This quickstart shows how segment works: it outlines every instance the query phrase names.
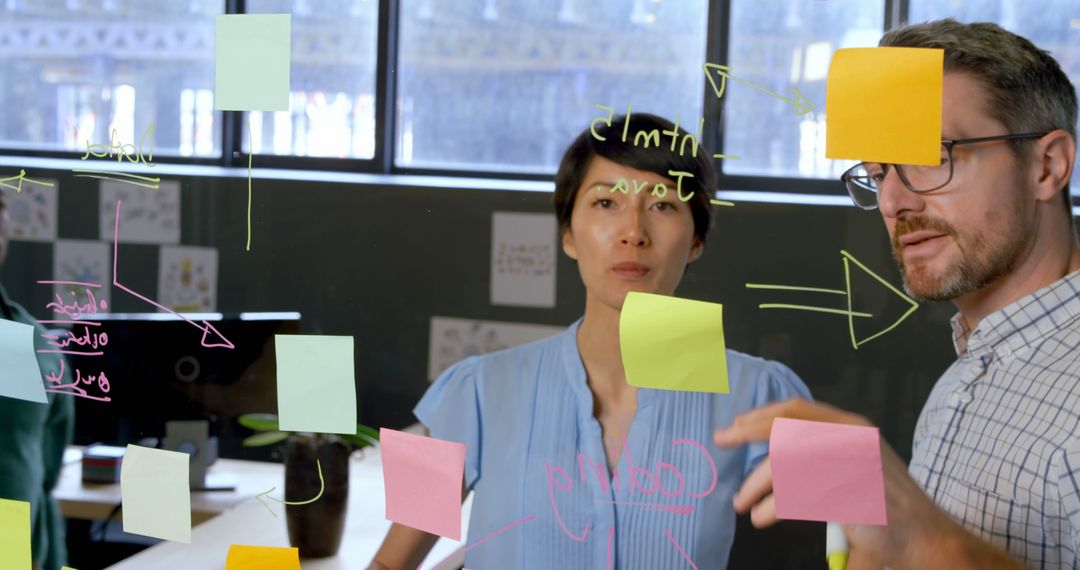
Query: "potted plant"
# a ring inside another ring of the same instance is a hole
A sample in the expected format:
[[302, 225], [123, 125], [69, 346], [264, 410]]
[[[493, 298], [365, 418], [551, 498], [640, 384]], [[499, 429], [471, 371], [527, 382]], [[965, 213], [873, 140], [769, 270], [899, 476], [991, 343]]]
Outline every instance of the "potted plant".
[[349, 457], [353, 450], [376, 445], [378, 441], [378, 432], [370, 427], [358, 424], [355, 434], [298, 433], [279, 430], [277, 415], [254, 413], [241, 415], [237, 420], [240, 424], [257, 432], [242, 441], [243, 445], [248, 447], [271, 445], [284, 441], [285, 490], [284, 495], [288, 534], [291, 545], [298, 548], [302, 558], [317, 558], [333, 556], [338, 552], [344, 531], [348, 501]]

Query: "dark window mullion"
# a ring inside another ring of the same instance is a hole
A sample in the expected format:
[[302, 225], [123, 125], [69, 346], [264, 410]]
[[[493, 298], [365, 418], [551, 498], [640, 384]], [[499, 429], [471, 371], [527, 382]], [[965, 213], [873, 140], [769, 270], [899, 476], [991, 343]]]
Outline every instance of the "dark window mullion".
[[396, 103], [398, 61], [398, 37], [399, 17], [397, 0], [380, 0], [377, 30], [376, 78], [375, 91], [376, 101], [375, 134], [375, 147], [373, 159], [377, 172], [389, 174], [395, 171], [397, 110]]
[[[728, 65], [730, 35], [730, 0], [710, 0], [708, 5], [705, 62]], [[703, 142], [712, 154], [722, 153], [723, 144], [723, 115], [724, 103], [722, 99], [717, 98], [710, 83], [706, 80], [704, 86], [704, 97], [703, 114], [706, 124], [705, 134]], [[719, 175], [724, 171], [722, 160], [714, 160]]]

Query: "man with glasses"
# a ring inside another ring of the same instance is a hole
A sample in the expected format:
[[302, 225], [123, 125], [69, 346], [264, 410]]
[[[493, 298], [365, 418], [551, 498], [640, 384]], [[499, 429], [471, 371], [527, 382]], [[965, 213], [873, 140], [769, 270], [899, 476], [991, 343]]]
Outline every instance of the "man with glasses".
[[[888, 526], [846, 525], [852, 568], [1080, 568], [1080, 253], [1070, 207], [1069, 185], [1076, 154], [1077, 100], [1075, 90], [1055, 60], [1026, 40], [991, 24], [964, 24], [946, 20], [900, 28], [886, 34], [880, 45], [944, 49], [941, 164], [933, 166], [862, 163], [845, 172], [842, 179], [857, 206], [880, 210], [909, 294], [922, 300], [950, 300], [959, 310], [951, 321], [958, 359], [936, 383], [917, 423], [911, 464], [908, 468], [886, 444], [882, 448]], [[868, 425], [867, 419], [821, 404], [792, 400], [748, 412], [714, 435], [717, 445], [730, 446], [768, 438], [773, 418], [784, 417]], [[736, 510], [750, 510], [754, 524], [765, 527], [776, 520], [768, 461], [751, 474], [735, 498]]]

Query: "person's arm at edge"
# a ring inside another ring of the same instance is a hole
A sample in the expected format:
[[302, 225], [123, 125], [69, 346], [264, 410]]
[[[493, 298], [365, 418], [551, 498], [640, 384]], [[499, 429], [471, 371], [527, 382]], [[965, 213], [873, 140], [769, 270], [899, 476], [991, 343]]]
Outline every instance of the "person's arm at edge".
[[[439, 539], [439, 536], [396, 523], [393, 523], [384, 540], [367, 570], [409, 570], [418, 568]], [[462, 493], [462, 503], [469, 493], [463, 484]]]
[[[908, 474], [906, 467], [891, 448], [882, 442], [882, 454], [890, 526], [844, 525], [852, 546], [850, 569], [877, 568], [886, 563], [895, 570], [931, 568], [972, 569], [993, 568], [1022, 570], [1022, 566], [1004, 552], [974, 536], [937, 507]], [[866, 418], [823, 404], [815, 404], [800, 398], [793, 398], [742, 414], [728, 427], [718, 431], [713, 438], [720, 447], [730, 447], [769, 439], [773, 419], [780, 417], [858, 425], [872, 425]], [[770, 465], [767, 459], [758, 465], [735, 496], [735, 510], [741, 513], [750, 512], [753, 524], [759, 528], [772, 525], [776, 520]]]

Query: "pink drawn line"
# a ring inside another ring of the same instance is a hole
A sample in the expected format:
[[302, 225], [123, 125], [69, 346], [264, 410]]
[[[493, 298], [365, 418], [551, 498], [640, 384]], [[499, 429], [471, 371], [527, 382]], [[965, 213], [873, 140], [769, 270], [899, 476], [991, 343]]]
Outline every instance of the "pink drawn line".
[[71, 324], [78, 325], [97, 326], [101, 326], [101, 322], [88, 321], [78, 320], [38, 320], [37, 322], [40, 324]]
[[79, 286], [97, 288], [103, 286], [99, 284], [71, 281], [56, 281], [42, 280], [36, 282], [39, 284], [70, 285], [74, 285]]
[[484, 538], [465, 548], [464, 553], [495, 537], [515, 527], [525, 523], [533, 521], [537, 518], [535, 515], [531, 515], [518, 521], [511, 523], [496, 531], [490, 534]]
[[[118, 232], [122, 200], [117, 200], [114, 234], [113, 281], [113, 285], [138, 298], [160, 309], [176, 316], [193, 326], [202, 330], [203, 334], [201, 341], [202, 346], [209, 348], [219, 347], [223, 348], [234, 349], [234, 344], [226, 338], [212, 325], [204, 319], [201, 325], [191, 320], [185, 316], [146, 297], [137, 293], [119, 282], [117, 270]], [[224, 342], [207, 343], [207, 337], [211, 333]]]
[[93, 352], [67, 351], [63, 350], [36, 350], [37, 353], [49, 353], [58, 354], [73, 355], [96, 356], [101, 356], [105, 353], [101, 352], [103, 351]]
[[617, 501], [607, 501], [597, 500], [596, 503], [641, 507], [652, 510], [677, 514], [688, 515], [695, 511], [697, 507], [690, 505], [668, 505], [652, 503], [631, 502]]
[[679, 544], [671, 534], [670, 530], [665, 528], [664, 530], [665, 534], [671, 543], [675, 546], [678, 551], [682, 556], [691, 566], [695, 570], [700, 570], [694, 563], [685, 551]]
[[82, 394], [55, 389], [47, 389], [44, 391], [59, 394], [68, 395], [104, 402], [110, 402], [111, 398], [107, 396], [105, 397], [98, 397], [89, 395], [84, 393]]

